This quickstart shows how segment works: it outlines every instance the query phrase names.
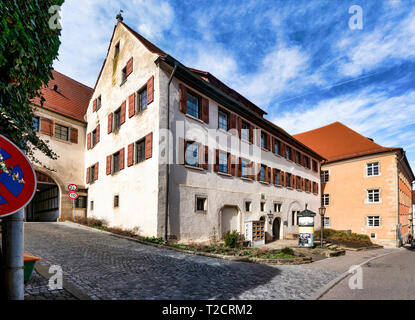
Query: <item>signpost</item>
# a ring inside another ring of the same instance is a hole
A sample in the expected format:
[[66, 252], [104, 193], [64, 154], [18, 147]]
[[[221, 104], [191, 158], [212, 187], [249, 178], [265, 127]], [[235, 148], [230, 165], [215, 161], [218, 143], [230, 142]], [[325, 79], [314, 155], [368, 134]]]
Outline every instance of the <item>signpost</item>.
[[31, 164], [24, 154], [13, 143], [0, 134], [0, 154], [3, 160], [12, 172], [4, 172], [9, 169], [0, 169], [0, 217], [2, 220], [2, 249], [4, 269], [6, 293], [7, 298], [11, 300], [24, 300], [24, 266], [23, 262], [24, 250], [24, 214], [23, 209], [32, 199], [36, 191], [36, 178], [35, 173]]
[[78, 190], [78, 186], [74, 184], [70, 184], [69, 186], [68, 184], [68, 190], [70, 191], [68, 195], [69, 198], [73, 200], [73, 214], [72, 218], [74, 221], [75, 215], [75, 201], [79, 196], [79, 194], [74, 191], [76, 191]]

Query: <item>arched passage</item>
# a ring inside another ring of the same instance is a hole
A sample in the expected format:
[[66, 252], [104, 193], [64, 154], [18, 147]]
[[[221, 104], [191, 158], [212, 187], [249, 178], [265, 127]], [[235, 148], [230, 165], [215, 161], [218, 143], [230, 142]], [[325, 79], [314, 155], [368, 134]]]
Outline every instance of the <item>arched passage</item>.
[[37, 184], [35, 196], [31, 202], [27, 207], [26, 212], [26, 221], [31, 222], [55, 222], [59, 219], [60, 205], [60, 195], [59, 188], [55, 181], [48, 175], [44, 173], [40, 172], [36, 170]]

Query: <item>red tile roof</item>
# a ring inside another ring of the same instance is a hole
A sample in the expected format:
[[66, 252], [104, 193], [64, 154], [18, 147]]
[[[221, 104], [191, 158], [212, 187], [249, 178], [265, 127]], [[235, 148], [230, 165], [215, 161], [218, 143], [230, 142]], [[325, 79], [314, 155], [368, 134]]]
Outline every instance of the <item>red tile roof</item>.
[[[89, 102], [93, 92], [93, 89], [59, 72], [52, 70], [53, 79], [50, 80], [46, 88], [41, 89], [41, 94], [45, 99], [43, 107], [48, 110], [56, 112], [63, 115], [80, 121], [85, 122], [84, 116], [86, 112]], [[40, 99], [35, 99], [33, 103], [38, 106], [40, 105]]]
[[400, 148], [394, 148], [384, 147], [377, 144], [372, 140], [359, 134], [348, 127], [339, 122], [336, 122], [329, 125], [306, 132], [294, 135], [295, 138], [307, 146], [323, 156], [330, 162], [363, 156], [391, 151], [403, 150]]

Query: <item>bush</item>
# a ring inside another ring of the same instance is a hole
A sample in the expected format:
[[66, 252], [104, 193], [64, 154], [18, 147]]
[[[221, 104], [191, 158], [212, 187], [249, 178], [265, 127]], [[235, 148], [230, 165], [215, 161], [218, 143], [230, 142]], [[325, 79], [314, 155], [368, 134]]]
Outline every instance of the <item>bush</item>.
[[235, 248], [238, 246], [239, 234], [237, 231], [238, 230], [233, 230], [232, 232], [228, 231], [224, 234], [225, 247], [230, 248]]
[[369, 236], [362, 234], [353, 233], [349, 234], [343, 231], [336, 230], [332, 229], [328, 229], [324, 228], [323, 235], [326, 240], [336, 241], [351, 242], [358, 242], [371, 243]]
[[293, 250], [290, 248], [286, 247], [282, 249], [281, 252], [283, 254], [293, 256], [295, 255]]
[[165, 244], [165, 242], [162, 238], [158, 238], [153, 236], [154, 237], [146, 237], [142, 238], [143, 241], [159, 244]]

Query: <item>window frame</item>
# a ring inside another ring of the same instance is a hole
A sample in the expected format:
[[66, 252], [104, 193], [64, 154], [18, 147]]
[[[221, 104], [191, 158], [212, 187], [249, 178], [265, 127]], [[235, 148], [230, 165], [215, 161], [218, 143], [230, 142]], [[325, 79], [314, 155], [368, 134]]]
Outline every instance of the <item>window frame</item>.
[[[250, 124], [244, 121], [242, 121], [241, 124], [241, 140], [248, 142], [250, 141]], [[244, 132], [246, 133], [246, 137], [245, 139]], [[246, 126], [246, 128], [243, 127]]]
[[[245, 212], [252, 212], [252, 201], [250, 200], [245, 200], [244, 202], [244, 206]], [[248, 209], [247, 211], [247, 207], [248, 205]]]
[[[323, 220], [323, 224], [324, 228], [330, 228], [331, 224], [331, 220], [330, 217], [326, 217], [326, 215]], [[327, 222], [328, 220], [328, 224]]]
[[96, 139], [97, 135], [97, 129], [94, 129], [91, 133], [91, 148], [95, 147], [97, 143]]
[[126, 82], [128, 77], [127, 76], [127, 66], [125, 66], [121, 71], [121, 82], [120, 86], [121, 86]]
[[97, 111], [101, 108], [102, 102], [102, 95], [99, 95], [97, 98], [96, 107], [96, 111]]
[[260, 212], [266, 212], [266, 203], [265, 201], [261, 201], [260, 204]]
[[321, 170], [320, 175], [321, 183], [328, 183], [330, 180], [330, 170]]
[[[147, 85], [144, 86], [136, 92], [136, 98], [135, 96], [136, 102], [136, 108], [135, 112], [136, 114], [147, 109], [147, 96], [148, 94], [147, 89]], [[145, 91], [145, 105], [143, 108], [142, 101], [143, 101], [142, 96]]]
[[282, 207], [282, 203], [280, 202], [274, 202], [274, 213], [281, 213]]
[[115, 208], [119, 208], [120, 204], [120, 198], [118, 194], [116, 194], [115, 196], [114, 194], [113, 201], [113, 207]]
[[[221, 130], [225, 131], [225, 132], [229, 131], [229, 112], [226, 111], [220, 108], [218, 108], [218, 129]], [[224, 122], [223, 121], [221, 122], [221, 114], [225, 116], [226, 116], [226, 121]], [[226, 124], [226, 128], [221, 127], [221, 123], [225, 123]]]
[[[219, 151], [219, 159], [218, 168], [218, 172], [221, 173], [229, 174], [228, 169], [229, 166], [228, 161], [229, 161], [228, 154], [227, 152]], [[223, 161], [224, 158], [226, 161], [225, 163], [221, 163], [221, 159]], [[224, 168], [227, 170], [223, 171], [223, 169]]]
[[[202, 213], [207, 213], [208, 206], [207, 201], [208, 201], [208, 197], [205, 195], [195, 195], [195, 212]], [[201, 210], [199, 210], [198, 203], [199, 205], [199, 200], [202, 200], [203, 202], [203, 209]]]
[[113, 113], [113, 130], [114, 132], [119, 130], [121, 126], [121, 105], [120, 107], [116, 109]]
[[[378, 204], [382, 202], [381, 195], [381, 189], [379, 188], [376, 188], [372, 189], [367, 189], [366, 192], [366, 203], [369, 204]], [[373, 193], [372, 198], [373, 196], [373, 201], [370, 201], [370, 192], [372, 192], [373, 191], [377, 191], [378, 199], [378, 201], [374, 201], [375, 199], [375, 193]]]
[[[40, 132], [40, 118], [39, 116], [36, 116], [32, 117], [33, 128], [35, 131], [36, 132]], [[35, 118], [37, 122], [37, 127], [34, 126], [34, 122]]]
[[[120, 151], [117, 151], [111, 155], [112, 168], [111, 174], [114, 174], [121, 171], [120, 168]], [[117, 160], [117, 161], [114, 160], [118, 159]], [[117, 170], [114, 169], [118, 168], [117, 169]]]
[[262, 164], [260, 166], [260, 180], [258, 181], [262, 182], [266, 182], [266, 181], [267, 176], [266, 178], [267, 173], [266, 172], [267, 166]]
[[[202, 100], [201, 96], [190, 90], [187, 91], [186, 104], [186, 115], [187, 115], [193, 118], [201, 120], [201, 100]], [[198, 106], [198, 112], [197, 117], [192, 114], [189, 113], [189, 97], [191, 96], [197, 99], [197, 104], [198, 102], [197, 108]]]
[[[379, 161], [375, 161], [375, 162], [366, 163], [366, 177], [377, 177], [381, 175], [380, 168], [380, 163]], [[377, 174], [374, 174], [375, 167], [372, 165], [375, 165], [376, 163]], [[369, 174], [369, 169], [372, 169], [371, 170], [371, 174]], [[369, 168], [369, 167], [371, 164], [372, 166]]]
[[[143, 138], [138, 140], [134, 143], [135, 145], [134, 164], [137, 164], [142, 162], [146, 160], [145, 157], [145, 138]], [[139, 156], [141, 153], [138, 151], [142, 149], [140, 148], [139, 150], [139, 145], [142, 144], [143, 144], [142, 160]]]
[[[381, 216], [380, 215], [374, 216], [376, 215], [369, 215], [371, 216], [366, 216], [366, 227], [369, 228], [381, 228], [382, 226], [381, 220]], [[370, 223], [371, 219], [373, 224], [371, 227]], [[375, 224], [376, 220], [377, 220], [378, 225], [376, 226]], [[374, 218], [378, 218], [376, 219]]]
[[[187, 141], [186, 139], [186, 144], [185, 155], [184, 164], [187, 166], [192, 167], [199, 168], [200, 162], [200, 152], [199, 148], [200, 146], [197, 142], [193, 141]], [[197, 152], [197, 156], [196, 157], [193, 155], [191, 159], [196, 159], [196, 164], [188, 163], [188, 157], [187, 157], [189, 145], [194, 146], [195, 149], [192, 152], [194, 153], [195, 151]]]
[[[249, 167], [250, 161], [246, 159], [241, 159], [241, 177], [247, 179], [249, 179]], [[244, 168], [246, 171], [246, 175], [244, 175]], [[244, 163], [246, 163], [246, 166], [244, 166]]]
[[[62, 141], [69, 141], [69, 134], [70, 128], [67, 126], [57, 123], [55, 123], [54, 126], [54, 137]], [[66, 128], [67, 132], [65, 133], [67, 134], [66, 139], [64, 139], [59, 136], [57, 136], [57, 132], [59, 131], [60, 136], [61, 135], [61, 128], [60, 130], [57, 130], [57, 127]]]
[[322, 197], [321, 202], [322, 206], [325, 207], [330, 206], [331, 201], [330, 196], [330, 194], [322, 194], [321, 199]]

